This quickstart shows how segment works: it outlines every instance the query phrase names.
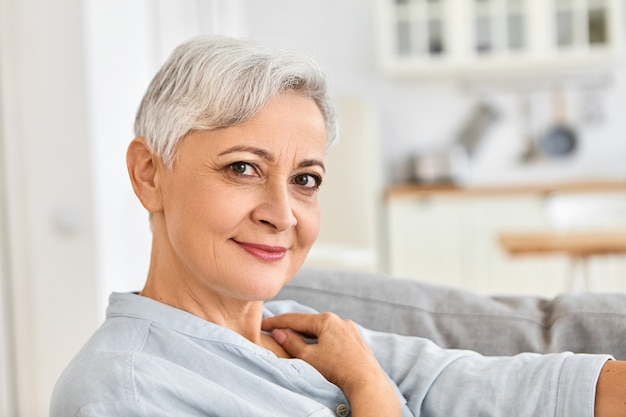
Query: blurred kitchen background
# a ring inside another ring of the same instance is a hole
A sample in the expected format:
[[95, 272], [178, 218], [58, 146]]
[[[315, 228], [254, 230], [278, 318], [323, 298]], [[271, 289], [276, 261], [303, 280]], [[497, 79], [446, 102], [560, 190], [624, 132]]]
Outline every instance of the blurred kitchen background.
[[323, 188], [323, 229], [307, 265], [381, 272], [493, 294], [522, 293], [551, 296], [564, 291], [626, 291], [626, 64], [624, 51], [626, 8], [622, 0], [0, 0], [0, 399], [0, 416], [47, 416], [48, 398], [57, 375], [103, 318], [109, 292], [141, 289], [148, 261], [150, 237], [147, 216], [133, 194], [125, 171], [125, 149], [132, 137], [133, 115], [149, 80], [175, 45], [196, 34], [215, 33], [252, 38], [281, 47], [308, 51], [327, 69], [342, 122], [341, 139], [329, 156], [328, 176]]

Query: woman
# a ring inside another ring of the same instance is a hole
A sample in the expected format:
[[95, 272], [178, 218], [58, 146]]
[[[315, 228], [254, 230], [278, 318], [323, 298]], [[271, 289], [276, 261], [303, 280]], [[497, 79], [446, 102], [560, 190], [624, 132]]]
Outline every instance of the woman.
[[[112, 294], [106, 321], [67, 368], [54, 389], [51, 416], [314, 416], [477, 415], [594, 415], [606, 415], [603, 406], [623, 406], [625, 374], [623, 363], [609, 360], [609, 356], [559, 355], [521, 355], [510, 358], [486, 358], [472, 352], [441, 350], [427, 340], [370, 332], [331, 314], [319, 314], [289, 302], [263, 302], [273, 297], [297, 272], [317, 236], [320, 220], [318, 190], [325, 175], [324, 156], [337, 134], [335, 115], [327, 94], [324, 75], [313, 61], [299, 55], [270, 49], [254, 43], [219, 37], [200, 37], [179, 46], [151, 82], [137, 114], [134, 139], [127, 150], [127, 163], [133, 189], [150, 215], [153, 236], [152, 255], [146, 283], [140, 294]], [[497, 398], [487, 402], [485, 392]]]

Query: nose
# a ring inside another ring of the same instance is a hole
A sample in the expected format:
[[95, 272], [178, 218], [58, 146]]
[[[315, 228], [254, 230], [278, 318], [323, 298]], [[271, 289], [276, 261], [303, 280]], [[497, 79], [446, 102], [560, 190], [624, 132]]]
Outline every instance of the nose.
[[266, 184], [261, 197], [262, 201], [255, 209], [253, 213], [254, 220], [260, 223], [268, 225], [278, 231], [283, 231], [295, 226], [297, 223], [297, 219], [295, 215], [290, 192], [287, 184]]

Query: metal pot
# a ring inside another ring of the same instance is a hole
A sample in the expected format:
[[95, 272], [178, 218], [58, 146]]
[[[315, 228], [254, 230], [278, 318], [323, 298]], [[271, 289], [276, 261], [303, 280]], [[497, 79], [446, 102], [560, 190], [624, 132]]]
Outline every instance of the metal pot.
[[413, 158], [413, 166], [414, 180], [421, 183], [464, 183], [468, 181], [470, 172], [470, 159], [483, 138], [485, 133], [498, 117], [497, 111], [491, 106], [486, 103], [478, 103], [460, 130], [454, 143], [449, 149], [422, 155], [418, 155]]
[[575, 130], [567, 124], [567, 119], [565, 105], [565, 98], [562, 91], [558, 90], [554, 92], [554, 105], [555, 123], [540, 140], [538, 144], [541, 153], [549, 157], [557, 157], [566, 156], [574, 152], [577, 146], [578, 139]]
[[463, 183], [468, 180], [470, 168], [470, 160], [469, 155], [465, 147], [461, 146], [455, 146], [447, 150], [425, 155], [418, 155], [413, 158], [413, 168], [414, 180], [421, 183], [433, 184], [450, 183]]

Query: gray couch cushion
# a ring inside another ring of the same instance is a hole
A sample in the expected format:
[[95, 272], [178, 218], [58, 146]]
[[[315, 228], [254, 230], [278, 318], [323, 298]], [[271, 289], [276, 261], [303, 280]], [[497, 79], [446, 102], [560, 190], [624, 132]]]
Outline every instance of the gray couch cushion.
[[510, 355], [522, 352], [550, 352], [569, 351], [591, 353], [609, 353], [620, 359], [626, 359], [626, 294], [564, 294], [551, 300], [528, 296], [502, 297], [487, 297], [463, 290], [381, 275], [336, 270], [308, 269], [304, 268], [278, 295], [276, 299], [292, 299], [321, 311], [332, 311], [345, 318], [349, 318], [370, 329], [428, 338], [443, 347], [475, 350], [486, 355]]

